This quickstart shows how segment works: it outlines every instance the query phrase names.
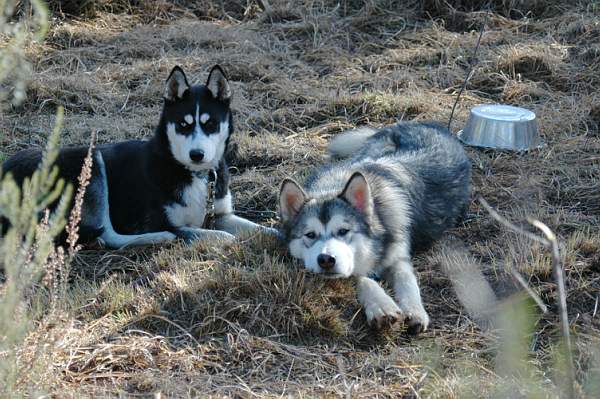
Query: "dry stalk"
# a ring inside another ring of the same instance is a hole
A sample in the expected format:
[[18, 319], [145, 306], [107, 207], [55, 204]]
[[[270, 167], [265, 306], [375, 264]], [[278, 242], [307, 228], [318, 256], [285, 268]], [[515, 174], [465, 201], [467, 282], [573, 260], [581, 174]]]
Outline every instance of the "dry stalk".
[[522, 235], [547, 247], [551, 246], [550, 245], [549, 241], [542, 237], [540, 237], [517, 226], [503, 217], [489, 205], [489, 203], [483, 198], [479, 196], [478, 200], [484, 208], [490, 215], [494, 219], [507, 228], [512, 231], [518, 234]]
[[542, 312], [545, 314], [548, 312], [548, 308], [542, 300], [531, 288], [522, 276], [513, 266], [509, 264], [509, 271], [513, 277], [536, 303]]
[[[569, 382], [568, 395], [569, 398], [575, 398], [575, 373], [571, 349], [571, 345], [564, 279], [564, 275], [560, 255], [558, 243], [556, 236], [548, 226], [538, 220], [527, 218], [529, 223], [543, 232], [546, 238], [540, 237], [521, 228], [515, 225], [501, 216], [480, 196], [478, 200], [490, 215], [497, 221], [512, 231], [516, 233], [527, 237], [542, 244], [547, 248], [551, 250], [552, 262], [554, 275], [558, 289], [559, 303], [559, 315], [561, 326], [561, 331], [565, 347], [567, 366], [567, 377]], [[527, 293], [535, 300], [538, 305], [543, 304], [542, 311], [546, 308], [539, 296], [530, 289], [524, 279], [521, 278], [516, 280], [525, 288]], [[518, 275], [517, 270], [511, 270], [512, 275]]]
[[93, 131], [90, 139], [90, 143], [88, 149], [78, 180], [79, 184], [72, 208], [69, 217], [68, 223], [65, 229], [67, 236], [66, 240], [68, 247], [66, 251], [63, 247], [58, 247], [53, 251], [49, 261], [49, 265], [56, 273], [59, 281], [55, 281], [54, 286], [55, 287], [53, 308], [55, 308], [64, 294], [67, 290], [68, 279], [70, 270], [70, 266], [77, 252], [81, 249], [81, 245], [77, 244], [79, 237], [79, 226], [82, 215], [82, 210], [85, 193], [91, 179], [93, 163], [93, 152], [96, 142], [96, 132]]
[[567, 370], [569, 383], [568, 392], [569, 398], [575, 398], [575, 372], [571, 349], [571, 343], [566, 298], [566, 292], [564, 278], [564, 272], [561, 260], [558, 242], [555, 233], [546, 225], [538, 220], [528, 219], [528, 222], [539, 229], [546, 237], [550, 244], [550, 248], [552, 252], [552, 262], [554, 277], [557, 284], [559, 300], [559, 315], [562, 335], [564, 340], [567, 364]]
[[91, 178], [93, 163], [93, 152], [96, 141], [96, 131], [92, 132], [88, 151], [78, 179], [79, 185], [75, 198], [73, 207], [70, 214], [68, 226], [66, 226], [67, 238], [67, 242], [69, 245], [69, 255], [72, 256], [81, 248], [77, 243], [79, 236], [79, 224], [81, 220], [83, 202], [86, 190]]
[[481, 40], [485, 29], [485, 27], [488, 21], [491, 9], [491, 1], [487, 6], [487, 11], [483, 22], [482, 23], [479, 34], [478, 39], [474, 48], [472, 57], [470, 61], [470, 65], [469, 70], [461, 87], [452, 108], [447, 127], [448, 130], [450, 130], [453, 117], [461, 96], [465, 89], [469, 81], [472, 76], [474, 69], [478, 62], [477, 58], [477, 54], [480, 47]]

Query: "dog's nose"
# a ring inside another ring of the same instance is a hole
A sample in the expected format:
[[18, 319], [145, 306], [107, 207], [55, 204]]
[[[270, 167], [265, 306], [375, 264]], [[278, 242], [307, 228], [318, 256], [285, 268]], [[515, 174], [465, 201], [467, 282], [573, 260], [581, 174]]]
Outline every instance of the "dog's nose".
[[334, 267], [336, 262], [334, 257], [327, 254], [319, 254], [317, 258], [318, 265], [324, 270], [330, 270]]
[[191, 150], [189, 154], [190, 158], [193, 162], [200, 162], [203, 160], [204, 156], [204, 155], [203, 151], [199, 150]]

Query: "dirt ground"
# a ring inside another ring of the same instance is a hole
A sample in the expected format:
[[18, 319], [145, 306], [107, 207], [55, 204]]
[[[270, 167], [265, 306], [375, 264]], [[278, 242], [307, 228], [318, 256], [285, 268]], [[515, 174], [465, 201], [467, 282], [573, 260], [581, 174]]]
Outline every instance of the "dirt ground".
[[[473, 163], [473, 198], [465, 223], [448, 233], [447, 242], [414, 258], [425, 304], [432, 320], [429, 331], [417, 337], [407, 336], [401, 327], [379, 332], [367, 326], [350, 281], [327, 282], [306, 273], [283, 250], [265, 238], [255, 237], [230, 247], [170, 245], [121, 251], [83, 250], [73, 267], [66, 314], [60, 326], [40, 325], [31, 337], [53, 343], [43, 385], [56, 397], [130, 397], [193, 396], [264, 397], [559, 397], [564, 389], [556, 290], [548, 250], [506, 230], [490, 217], [475, 198], [482, 196], [505, 217], [519, 225], [529, 216], [543, 221], [559, 236], [566, 277], [570, 330], [573, 335], [578, 396], [600, 396], [600, 235], [600, 2], [495, 0], [492, 5], [474, 72], [457, 108], [451, 131], [460, 130], [474, 105], [499, 102], [527, 107], [537, 114], [546, 147], [522, 154], [467, 148]], [[275, 225], [279, 183], [288, 175], [300, 180], [326, 159], [325, 148], [329, 138], [343, 130], [362, 125], [382, 126], [401, 120], [435, 120], [446, 124], [458, 91], [468, 71], [480, 27], [485, 18], [484, 1], [343, 1], [317, 0], [256, 2], [129, 1], [103, 0], [82, 8], [72, 1], [53, 1], [55, 18], [46, 41], [27, 48], [35, 68], [25, 104], [2, 112], [0, 150], [4, 158], [23, 148], [44, 145], [58, 105], [66, 107], [62, 144], [87, 144], [93, 130], [101, 142], [150, 137], [159, 118], [164, 78], [175, 64], [183, 66], [192, 81], [204, 82], [211, 66], [218, 63], [227, 70], [234, 89], [235, 130], [231, 158], [233, 191], [237, 213], [266, 225]], [[481, 270], [499, 303], [487, 311], [499, 315], [491, 328], [471, 306], [486, 296], [476, 275]], [[515, 268], [550, 309], [543, 315], [523, 293], [508, 269]], [[468, 266], [467, 286], [453, 279], [452, 267]]]

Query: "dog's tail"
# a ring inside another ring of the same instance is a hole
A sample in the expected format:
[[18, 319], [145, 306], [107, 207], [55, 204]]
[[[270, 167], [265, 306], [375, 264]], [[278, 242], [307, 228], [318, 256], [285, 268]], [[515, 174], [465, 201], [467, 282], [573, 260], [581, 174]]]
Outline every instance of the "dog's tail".
[[342, 158], [347, 157], [357, 152], [360, 148], [364, 146], [365, 142], [379, 130], [365, 127], [348, 131], [338, 135], [331, 141], [328, 147], [328, 150], [331, 156], [335, 158]]

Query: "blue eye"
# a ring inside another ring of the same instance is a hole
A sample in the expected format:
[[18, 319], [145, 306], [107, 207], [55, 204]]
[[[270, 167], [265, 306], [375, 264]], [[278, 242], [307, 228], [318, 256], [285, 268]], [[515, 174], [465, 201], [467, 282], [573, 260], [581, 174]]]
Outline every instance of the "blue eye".
[[309, 233], [305, 233], [305, 237], [306, 237], [311, 240], [316, 238], [316, 234], [313, 232], [307, 232]]
[[342, 236], [342, 237], [348, 234], [349, 232], [349, 230], [347, 229], [341, 229], [339, 230], [338, 231], [338, 236]]

